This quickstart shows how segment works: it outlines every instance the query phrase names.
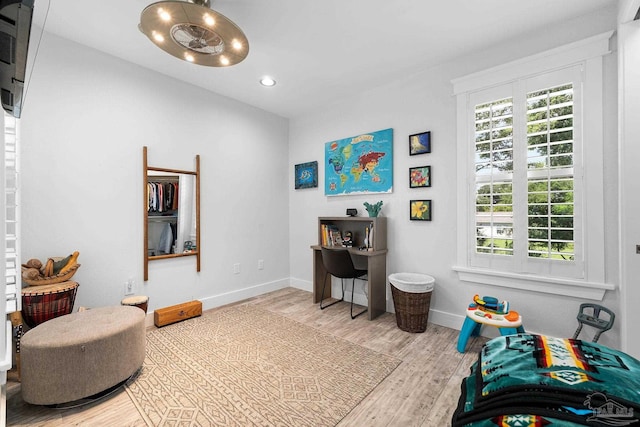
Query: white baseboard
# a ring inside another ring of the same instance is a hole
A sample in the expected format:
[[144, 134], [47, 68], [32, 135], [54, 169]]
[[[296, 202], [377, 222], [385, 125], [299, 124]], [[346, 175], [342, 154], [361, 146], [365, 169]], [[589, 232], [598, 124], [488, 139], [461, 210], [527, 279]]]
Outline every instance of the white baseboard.
[[209, 309], [240, 301], [257, 296], [270, 292], [289, 287], [291, 281], [287, 278], [252, 286], [213, 296], [199, 299], [203, 305], [203, 310]]
[[[281, 289], [286, 288], [290, 286], [290, 280], [287, 278], [239, 289], [225, 293], [202, 298], [198, 300], [202, 302], [203, 310], [214, 308], [240, 301], [264, 294]], [[147, 327], [154, 326], [154, 312], [152, 311], [146, 314], [145, 325]]]
[[438, 310], [431, 309], [430, 308], [428, 322], [447, 327], [452, 329], [461, 330], [464, 321], [465, 315], [454, 314]]
[[[310, 292], [313, 292], [313, 285], [311, 281], [294, 278], [287, 278], [248, 287], [221, 294], [199, 299], [203, 304], [203, 310], [209, 309], [240, 301], [284, 288], [291, 287]], [[465, 316], [460, 314], [454, 314], [438, 310], [430, 309], [428, 322], [458, 330], [461, 329]], [[368, 305], [366, 296], [358, 291], [362, 291], [361, 286], [357, 282], [354, 303], [364, 306]], [[393, 301], [390, 296], [386, 302], [386, 311], [390, 313], [395, 313]], [[148, 327], [154, 325], [153, 311], [148, 313], [144, 323]], [[338, 284], [334, 284], [332, 291], [333, 295], [340, 295], [341, 290]], [[345, 300], [351, 302], [351, 293], [348, 289], [345, 293]], [[495, 329], [493, 328], [483, 328], [483, 336], [486, 329]]]
[[[450, 313], [432, 309], [429, 313], [429, 322], [454, 329], [461, 330], [466, 315], [452, 314]], [[499, 329], [494, 327], [483, 325], [480, 331], [480, 336], [488, 338], [494, 338], [500, 336]], [[529, 333], [543, 335], [543, 333], [526, 330]]]
[[[429, 313], [429, 322], [442, 326], [448, 327], [453, 329], [460, 330], [464, 320], [464, 314], [454, 314], [442, 311], [431, 309]], [[309, 292], [313, 292], [313, 285], [311, 281], [293, 278], [290, 278], [290, 286], [299, 289], [304, 290]], [[362, 284], [356, 280], [355, 295], [354, 303], [363, 306], [367, 306], [367, 297], [362, 293]], [[395, 313], [393, 300], [390, 295], [386, 301], [386, 311], [390, 313]], [[337, 283], [332, 283], [332, 295], [339, 296], [341, 293], [340, 285]], [[351, 294], [350, 290], [346, 290], [345, 295], [345, 300], [351, 302]]]
[[313, 292], [313, 283], [310, 281], [294, 278], [293, 277], [289, 279], [290, 287], [296, 288], [302, 290], [310, 292]]

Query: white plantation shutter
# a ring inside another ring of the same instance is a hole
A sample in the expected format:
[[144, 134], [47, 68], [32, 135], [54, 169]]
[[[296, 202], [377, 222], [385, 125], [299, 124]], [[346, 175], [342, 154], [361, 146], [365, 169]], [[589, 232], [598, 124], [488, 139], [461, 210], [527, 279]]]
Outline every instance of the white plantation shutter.
[[476, 252], [481, 253], [503, 255], [513, 255], [513, 98], [505, 98], [475, 106], [475, 204]]
[[21, 274], [19, 251], [19, 225], [18, 221], [19, 215], [18, 170], [18, 141], [17, 120], [3, 112], [4, 116], [3, 124], [4, 142], [3, 153], [4, 175], [3, 180], [4, 206], [3, 219], [4, 225], [3, 235], [5, 260], [3, 272], [6, 300], [6, 314], [21, 310], [20, 274]]
[[474, 131], [468, 144], [473, 150], [474, 193], [472, 202], [475, 207], [472, 221], [475, 232], [471, 265], [520, 273], [540, 273], [542, 264], [544, 270], [564, 277], [583, 278], [582, 262], [576, 262], [576, 239], [580, 242], [582, 231], [574, 217], [576, 199], [575, 194], [583, 186], [575, 184], [574, 168], [580, 169], [580, 158], [575, 155], [575, 150], [581, 143], [578, 132], [574, 131], [574, 124], [579, 127], [582, 119], [576, 116], [575, 98], [580, 99], [581, 75], [579, 66], [481, 91], [470, 95], [469, 115], [473, 123]]
[[527, 94], [527, 157], [528, 179], [527, 187], [528, 201], [528, 256], [573, 261], [575, 257], [574, 248], [574, 165], [573, 98], [574, 90], [572, 84], [568, 84], [533, 92]]
[[3, 172], [0, 176], [0, 189], [2, 193], [3, 203], [0, 209], [0, 221], [2, 225], [0, 233], [4, 258], [0, 264], [0, 275], [3, 279], [5, 298], [5, 302], [0, 304], [0, 318], [5, 320], [0, 326], [1, 330], [0, 337], [0, 425], [4, 425], [6, 421], [6, 388], [7, 372], [12, 366], [13, 357], [12, 332], [12, 323], [7, 318], [7, 314], [20, 310], [21, 306], [19, 246], [18, 213], [19, 206], [18, 195], [18, 169], [17, 120], [3, 112], [0, 116], [0, 143], [0, 162], [3, 166]]

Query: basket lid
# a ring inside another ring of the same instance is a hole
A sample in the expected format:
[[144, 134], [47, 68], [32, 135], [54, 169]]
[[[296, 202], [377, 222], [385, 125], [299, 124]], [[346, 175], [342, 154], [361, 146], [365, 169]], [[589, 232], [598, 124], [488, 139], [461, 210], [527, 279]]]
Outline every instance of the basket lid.
[[432, 292], [435, 284], [435, 278], [426, 274], [412, 273], [395, 273], [390, 275], [389, 276], [389, 280], [392, 285], [403, 292], [416, 293]]

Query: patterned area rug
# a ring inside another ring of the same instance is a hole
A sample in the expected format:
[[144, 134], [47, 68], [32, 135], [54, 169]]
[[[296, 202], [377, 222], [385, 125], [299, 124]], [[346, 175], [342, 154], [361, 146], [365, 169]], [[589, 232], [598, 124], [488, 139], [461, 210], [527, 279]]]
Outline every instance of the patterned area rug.
[[140, 375], [126, 390], [149, 426], [169, 425], [192, 426], [334, 426], [399, 365], [400, 360], [362, 347], [279, 315], [248, 305], [206, 312], [202, 316], [148, 332], [146, 358]]

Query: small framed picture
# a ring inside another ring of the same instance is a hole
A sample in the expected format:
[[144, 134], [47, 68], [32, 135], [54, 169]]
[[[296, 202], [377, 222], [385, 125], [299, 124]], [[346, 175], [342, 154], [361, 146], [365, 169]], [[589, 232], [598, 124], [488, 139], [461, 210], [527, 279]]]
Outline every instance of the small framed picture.
[[414, 134], [409, 136], [409, 155], [415, 155], [422, 154], [431, 152], [431, 148], [430, 131]]
[[410, 220], [425, 221], [432, 221], [432, 200], [410, 200]]
[[300, 189], [318, 187], [318, 161], [314, 161], [295, 165], [295, 189]]
[[413, 167], [409, 168], [409, 180], [410, 188], [431, 187], [431, 166], [420, 166], [418, 167]]

